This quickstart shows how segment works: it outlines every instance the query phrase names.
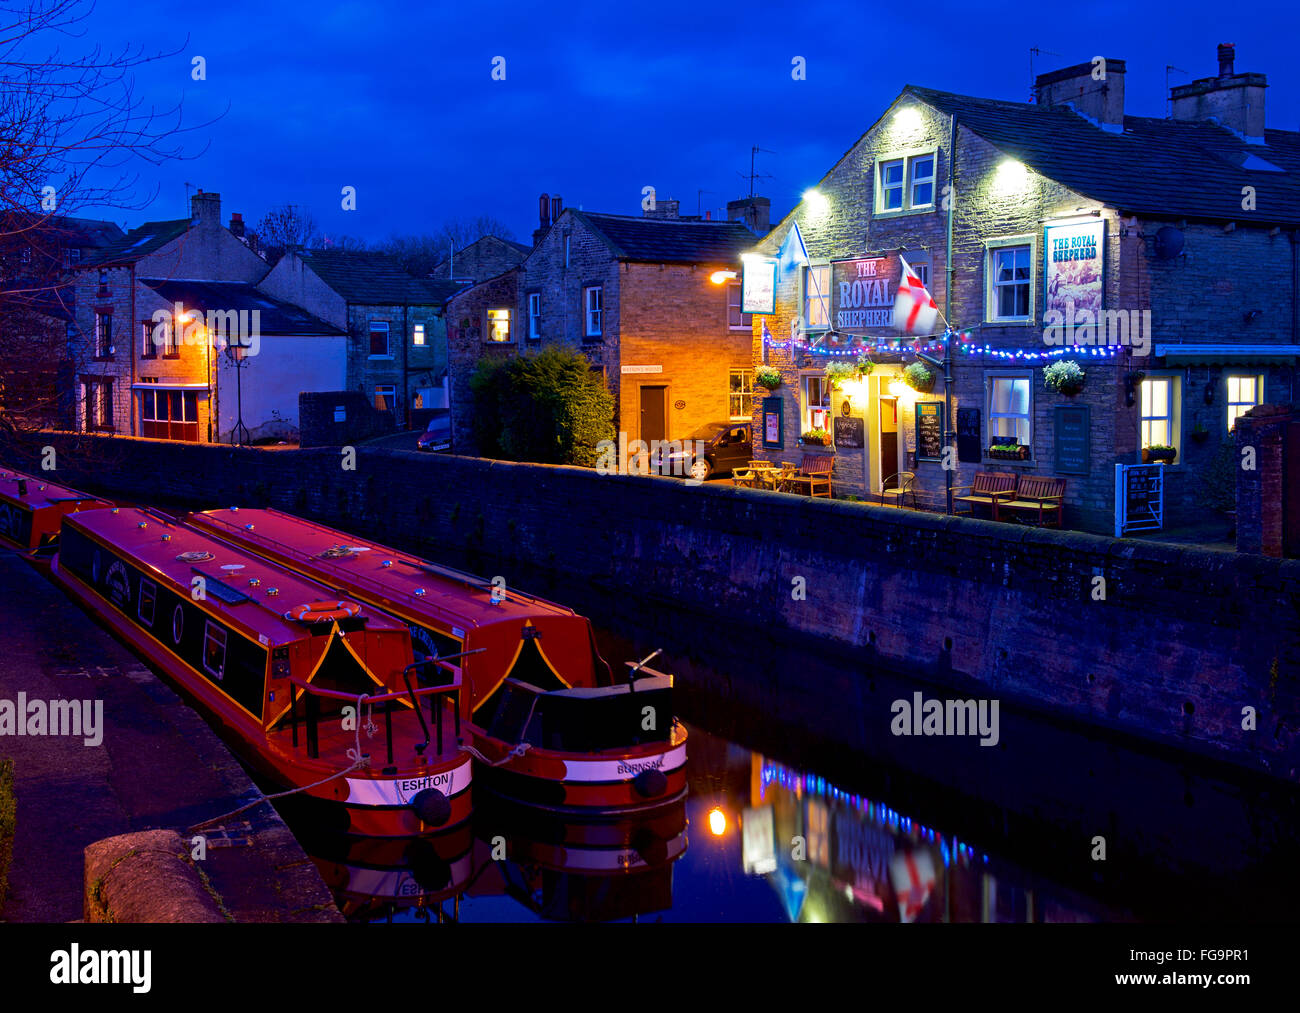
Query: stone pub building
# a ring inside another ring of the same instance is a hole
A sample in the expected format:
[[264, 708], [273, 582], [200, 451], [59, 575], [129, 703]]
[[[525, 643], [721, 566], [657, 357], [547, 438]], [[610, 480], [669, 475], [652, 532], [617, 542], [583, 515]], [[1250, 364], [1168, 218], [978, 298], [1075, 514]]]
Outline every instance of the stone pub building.
[[[1036, 104], [977, 98], [909, 86], [754, 251], [775, 270], [773, 313], [754, 316], [754, 363], [779, 369], [781, 381], [770, 397], [754, 396], [755, 456], [788, 461], [810, 452], [835, 454], [836, 493], [874, 501], [896, 473], [913, 472], [919, 506], [945, 510], [949, 477], [960, 488], [979, 470], [1065, 477], [1065, 526], [1108, 533], [1114, 526], [1116, 464], [1141, 464], [1155, 446], [1174, 448], [1164, 472], [1164, 526], [1202, 519], [1211, 509], [1231, 509], [1235, 479], [1230, 438], [1237, 418], [1264, 402], [1292, 402], [1299, 335], [1297, 288], [1300, 258], [1300, 134], [1266, 127], [1263, 74], [1236, 74], [1232, 46], [1219, 46], [1219, 74], [1172, 89], [1170, 118], [1125, 115], [1123, 60], [1102, 59], [1038, 76]], [[891, 312], [905, 258], [925, 282], [944, 316], [921, 340], [893, 331]], [[901, 377], [918, 350], [942, 360], [944, 319], [955, 329], [951, 397], [939, 370], [932, 391], [919, 393]], [[1085, 373], [1082, 390], [1062, 392], [1048, 388], [1043, 368], [1062, 359], [1075, 360]], [[864, 358], [873, 365], [868, 374], [832, 385], [825, 367]], [[799, 446], [799, 435], [816, 428], [836, 431], [835, 447]], [[796, 223], [808, 255], [804, 262], [791, 235]]]

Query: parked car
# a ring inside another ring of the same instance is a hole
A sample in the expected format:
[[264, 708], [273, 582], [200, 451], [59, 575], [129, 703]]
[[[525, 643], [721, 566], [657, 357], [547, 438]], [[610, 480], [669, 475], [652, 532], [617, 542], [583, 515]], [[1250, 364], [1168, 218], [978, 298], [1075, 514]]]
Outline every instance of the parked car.
[[425, 430], [417, 440], [417, 449], [423, 451], [446, 451], [450, 449], [451, 443], [451, 426], [449, 411], [437, 412], [432, 416]]
[[751, 459], [753, 453], [750, 423], [716, 422], [704, 425], [683, 440], [681, 450], [661, 449], [650, 457], [650, 465], [652, 472], [664, 475], [687, 476], [701, 482], [714, 475], [729, 474], [735, 466], [744, 466]]

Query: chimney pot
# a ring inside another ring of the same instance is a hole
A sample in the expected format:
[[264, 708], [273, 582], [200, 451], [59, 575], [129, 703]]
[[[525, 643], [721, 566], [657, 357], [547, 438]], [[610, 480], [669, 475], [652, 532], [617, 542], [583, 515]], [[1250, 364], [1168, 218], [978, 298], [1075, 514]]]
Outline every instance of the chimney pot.
[[558, 221], [563, 209], [562, 200], [561, 195], [556, 195], [551, 198], [551, 218], [552, 222]]
[[551, 222], [550, 217], [550, 211], [551, 203], [548, 193], [542, 193], [539, 198], [539, 220], [540, 228], [547, 228]]
[[1219, 44], [1217, 52], [1219, 67], [1219, 77], [1225, 77], [1232, 76], [1234, 72], [1234, 66], [1235, 44], [1231, 43]]

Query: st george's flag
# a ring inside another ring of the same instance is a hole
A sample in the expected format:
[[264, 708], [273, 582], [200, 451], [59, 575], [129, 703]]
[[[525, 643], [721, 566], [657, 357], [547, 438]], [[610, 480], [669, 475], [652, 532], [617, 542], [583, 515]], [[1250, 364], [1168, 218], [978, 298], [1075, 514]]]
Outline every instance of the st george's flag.
[[938, 312], [937, 306], [932, 296], [926, 289], [913, 269], [900, 257], [903, 273], [895, 298], [893, 321], [895, 330], [905, 334], [920, 336], [934, 333]]

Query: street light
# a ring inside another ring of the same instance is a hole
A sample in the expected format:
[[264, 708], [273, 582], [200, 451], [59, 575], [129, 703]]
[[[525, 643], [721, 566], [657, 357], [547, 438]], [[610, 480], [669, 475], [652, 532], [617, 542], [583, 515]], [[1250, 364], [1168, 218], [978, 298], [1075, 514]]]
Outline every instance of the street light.
[[251, 439], [251, 434], [243, 422], [242, 415], [242, 370], [248, 351], [248, 347], [244, 342], [244, 337], [242, 333], [233, 336], [231, 341], [227, 343], [226, 352], [230, 357], [236, 372], [237, 384], [237, 421], [231, 432], [231, 445], [244, 446]]

